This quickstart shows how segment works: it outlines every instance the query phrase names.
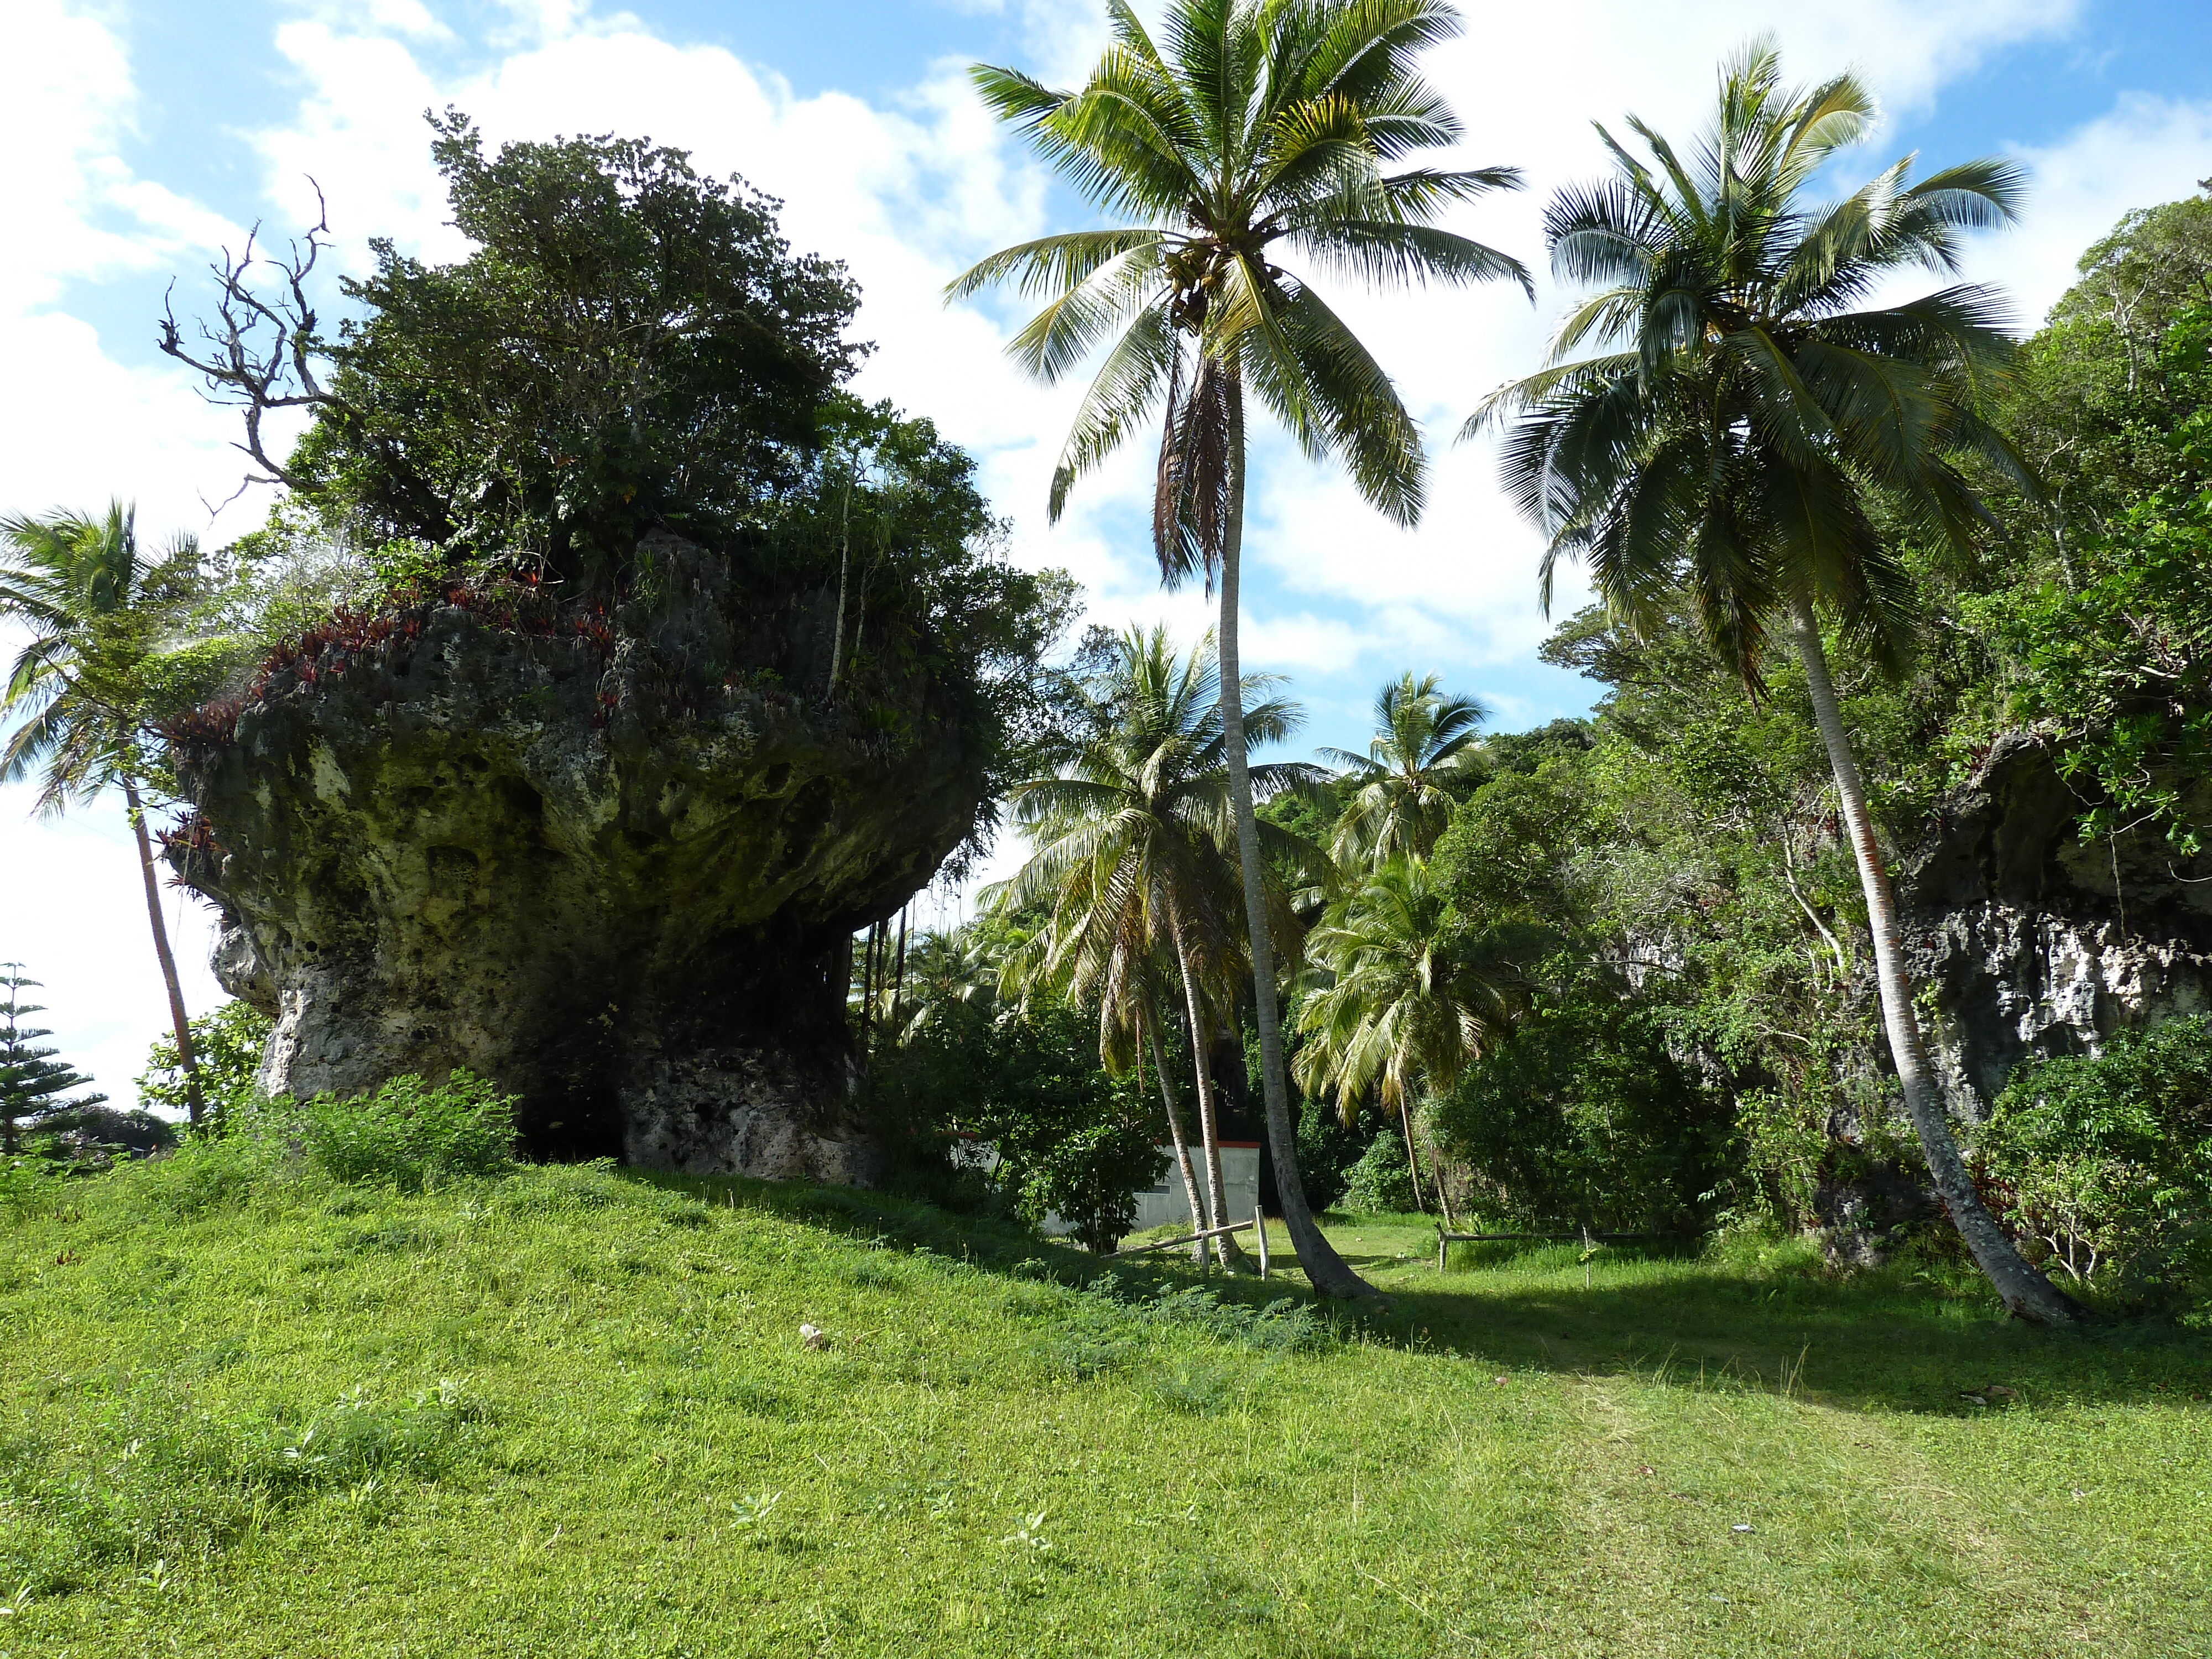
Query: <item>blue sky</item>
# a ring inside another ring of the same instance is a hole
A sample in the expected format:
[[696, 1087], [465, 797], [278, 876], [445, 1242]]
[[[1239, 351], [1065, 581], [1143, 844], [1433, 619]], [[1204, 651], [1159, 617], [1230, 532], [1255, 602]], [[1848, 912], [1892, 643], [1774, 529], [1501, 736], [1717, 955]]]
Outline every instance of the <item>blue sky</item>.
[[[1204, 621], [1196, 595], [1163, 599], [1146, 568], [1140, 456], [1097, 477], [1060, 527], [1043, 524], [1042, 492], [1073, 393], [1024, 386], [996, 356], [1015, 315], [994, 305], [945, 311], [940, 284], [981, 252], [1082, 217], [978, 112], [957, 70], [978, 57], [1071, 81], [1098, 48], [1101, 10], [1091, 0], [817, 0], [810, 5], [649, 0], [618, 9], [576, 0], [263, 0], [230, 4], [10, 0], [0, 38], [18, 82], [0, 116], [10, 223], [25, 240], [0, 276], [0, 327], [18, 388], [0, 450], [0, 509], [137, 497], [149, 525], [225, 536], [252, 527], [266, 500], [207, 516], [237, 480], [228, 427], [153, 349], [151, 319], [171, 279], [188, 314], [210, 248], [258, 220], [276, 233], [296, 228], [312, 173], [328, 191], [342, 264], [358, 269], [373, 234], [435, 258], [458, 252], [428, 169], [420, 110], [458, 100], [497, 139], [578, 131], [645, 131], [783, 195], [794, 241], [850, 261], [868, 295], [859, 331], [880, 342], [863, 388], [929, 415], [975, 453], [1022, 560], [1074, 569], [1103, 622], [1164, 618], [1191, 636]], [[1676, 131], [1695, 123], [1717, 58], [1759, 29], [1774, 28], [1796, 76], [1859, 64], [1892, 112], [1882, 134], [1843, 170], [1858, 177], [1914, 149], [1929, 166], [1995, 151], [2025, 161], [2036, 183], [2024, 225], [1972, 250], [1969, 275], [2008, 287], [2027, 324], [2063, 288], [2074, 258], [2124, 210], [2180, 195], [2212, 171], [2212, 6], [2063, 0], [1855, 0], [1831, 5], [1560, 0], [1540, 9], [1473, 9], [1477, 28], [1430, 65], [1467, 120], [1466, 161], [1520, 163], [1536, 188], [1466, 210], [1458, 227], [1534, 260], [1543, 191], [1597, 167], [1588, 123], [1632, 108]], [[1534, 536], [1504, 508], [1486, 450], [1449, 447], [1449, 432], [1486, 390], [1532, 360], [1562, 296], [1547, 284], [1535, 308], [1506, 290], [1342, 301], [1433, 434], [1432, 508], [1416, 532], [1387, 530], [1336, 481], [1270, 436], [1257, 449], [1246, 623], [1249, 665], [1291, 675], [1316, 743], [1360, 747], [1375, 686], [1407, 666], [1486, 698], [1509, 728], [1586, 708], [1589, 686], [1535, 662]], [[0, 914], [0, 957], [21, 957], [48, 982], [52, 1024], [118, 1097], [161, 1014], [120, 823], [112, 811], [33, 826], [20, 792], [0, 792], [0, 857], [40, 876]], [[173, 898], [187, 958], [204, 954], [205, 919]], [[196, 967], [194, 1007], [218, 994]]]

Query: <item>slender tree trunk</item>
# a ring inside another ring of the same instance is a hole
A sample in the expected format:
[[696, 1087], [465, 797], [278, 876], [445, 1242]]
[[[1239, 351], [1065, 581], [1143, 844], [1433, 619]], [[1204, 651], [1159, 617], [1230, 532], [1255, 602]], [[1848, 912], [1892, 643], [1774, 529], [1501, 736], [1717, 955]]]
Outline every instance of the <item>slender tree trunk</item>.
[[895, 1041], [898, 1040], [901, 1030], [900, 1015], [908, 939], [908, 906], [902, 906], [900, 914], [897, 945], [890, 998], [890, 1028]]
[[[1158, 1074], [1162, 1098], [1195, 1231], [1199, 1230], [1198, 1218], [1203, 1212], [1200, 1190], [1182, 1125], [1178, 1102], [1174, 1095], [1156, 1017], [1146, 1024], [1154, 1066]], [[1193, 1250], [1193, 1263], [1202, 1266], [1206, 1259], [1206, 1249], [1212, 1241], [1200, 1240]]]
[[1887, 1038], [1906, 1103], [1935, 1186], [1974, 1258], [2011, 1312], [2039, 1324], [2062, 1324], [2087, 1318], [2087, 1310], [2026, 1261], [1978, 1198], [1957, 1146], [1921, 1038], [1902, 962], [1901, 927], [1886, 865], [1874, 831], [1864, 790], [1830, 677], [1818, 622], [1808, 599], [1800, 595], [1792, 605], [1792, 619], [1820, 734], [1827, 749], [1865, 897]]
[[1297, 1161], [1276, 998], [1277, 991], [1266, 908], [1264, 878], [1248, 766], [1237, 648], [1241, 543], [1246, 488], [1245, 428], [1240, 373], [1231, 368], [1229, 384], [1229, 505], [1222, 552], [1220, 617], [1218, 634], [1221, 712], [1247, 913], [1268, 1142], [1277, 1179], [1279, 1205], [1300, 1265], [1315, 1291], [1331, 1297], [1374, 1296], [1379, 1294], [1354, 1272], [1321, 1231], [1308, 1204]]
[[1445, 1227], [1450, 1231], [1458, 1231], [1459, 1225], [1449, 1195], [1441, 1149], [1432, 1134], [1430, 1142], [1431, 1158], [1431, 1182], [1436, 1192]]
[[[1223, 1226], [1225, 1206], [1219, 1161], [1217, 1109], [1210, 1072], [1202, 996], [1186, 936], [1178, 916], [1170, 921], [1184, 993], [1198, 1097], [1202, 1157], [1206, 1172], [1206, 1218], [1200, 1224], [1203, 1229]], [[1219, 1237], [1211, 1242], [1225, 1267], [1232, 1256], [1229, 1239]]]
[[830, 671], [828, 690], [834, 694], [841, 669], [847, 604], [850, 547], [849, 534], [849, 515], [853, 490], [857, 471], [857, 451], [856, 447], [850, 461], [848, 483], [841, 519], [841, 556], [838, 599], [833, 637], [832, 659]]
[[197, 1062], [179, 981], [161, 908], [152, 845], [146, 826], [144, 810], [134, 780], [126, 775], [121, 779], [128, 812], [136, 837], [153, 939], [169, 1003], [175, 1042], [185, 1088], [189, 1123], [195, 1128], [203, 1126], [204, 1109]]
[[1417, 1153], [1410, 1127], [1410, 1119], [1401, 1094], [1399, 1103], [1402, 1137], [1408, 1158], [1409, 1179], [1418, 1210], [1425, 1212], [1426, 1206], [1418, 1162]]

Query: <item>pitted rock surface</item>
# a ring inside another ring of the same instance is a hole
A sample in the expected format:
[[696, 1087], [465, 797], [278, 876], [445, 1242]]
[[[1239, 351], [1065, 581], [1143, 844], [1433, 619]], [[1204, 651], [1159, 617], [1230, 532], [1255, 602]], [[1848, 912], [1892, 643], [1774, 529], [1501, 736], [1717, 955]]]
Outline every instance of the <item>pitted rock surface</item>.
[[234, 740], [181, 752], [179, 768], [212, 845], [177, 857], [185, 878], [225, 911], [215, 966], [227, 988], [276, 1018], [260, 1078], [272, 1092], [360, 1091], [393, 1074], [469, 1068], [522, 1095], [526, 1145], [543, 1156], [614, 1155], [653, 1168], [865, 1182], [878, 1156], [848, 1111], [853, 1063], [843, 1011], [849, 933], [903, 903], [970, 830], [984, 789], [982, 763], [920, 688], [898, 704], [880, 681], [858, 708], [824, 701], [830, 622], [820, 594], [793, 596], [764, 614], [733, 615], [716, 561], [671, 538], [647, 544], [672, 600], [623, 605], [599, 633], [516, 630], [450, 604], [421, 613], [418, 633], [380, 649], [278, 672], [239, 714]]
[[1911, 978], [1934, 1007], [1925, 1028], [1955, 1115], [1978, 1121], [2022, 1058], [2096, 1051], [2116, 1030], [2142, 1027], [2212, 1006], [2212, 860], [2180, 860], [2154, 832], [2084, 842], [2075, 826], [2087, 805], [2057, 772], [2050, 749], [2033, 737], [2013, 733], [1999, 739], [1970, 784], [1947, 803], [1935, 832], [1902, 863], [1899, 883]]

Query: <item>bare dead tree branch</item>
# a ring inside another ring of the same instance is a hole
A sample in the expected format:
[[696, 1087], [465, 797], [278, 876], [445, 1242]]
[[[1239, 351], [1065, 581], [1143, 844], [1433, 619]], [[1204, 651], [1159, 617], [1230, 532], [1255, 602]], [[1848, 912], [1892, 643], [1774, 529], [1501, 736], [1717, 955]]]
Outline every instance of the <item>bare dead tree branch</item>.
[[[301, 480], [269, 453], [263, 422], [272, 410], [343, 407], [325, 387], [317, 366], [328, 349], [308, 289], [319, 259], [330, 244], [326, 202], [319, 185], [311, 178], [318, 198], [319, 221], [281, 257], [261, 251], [258, 222], [236, 257], [226, 247], [210, 270], [216, 279], [218, 296], [214, 319], [194, 324], [191, 338], [174, 314], [172, 283], [159, 324], [159, 349], [201, 375], [210, 399], [243, 410], [246, 438], [235, 445], [259, 471], [247, 476], [238, 492], [256, 483], [301, 488]], [[276, 270], [282, 295], [272, 300], [258, 291], [253, 278], [258, 266]]]

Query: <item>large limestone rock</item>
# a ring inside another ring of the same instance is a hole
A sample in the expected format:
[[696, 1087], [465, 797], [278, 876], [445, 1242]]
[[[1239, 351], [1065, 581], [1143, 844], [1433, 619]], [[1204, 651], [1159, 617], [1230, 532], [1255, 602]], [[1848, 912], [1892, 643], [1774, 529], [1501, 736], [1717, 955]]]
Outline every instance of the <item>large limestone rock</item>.
[[670, 538], [640, 550], [664, 598], [600, 615], [483, 592], [359, 627], [270, 675], [238, 713], [234, 738], [179, 743], [179, 769], [201, 820], [177, 854], [185, 878], [226, 913], [216, 971], [231, 990], [276, 1018], [261, 1079], [272, 1091], [360, 1091], [396, 1073], [468, 1066], [523, 1096], [526, 1141], [540, 1155], [616, 1155], [650, 1167], [854, 1182], [871, 1178], [876, 1153], [848, 1113], [851, 1065], [843, 1010], [849, 933], [902, 903], [970, 830], [982, 789], [981, 767], [920, 678], [825, 706], [829, 619], [818, 593], [735, 612], [717, 562]]
[[1999, 739], [1970, 784], [1946, 803], [1936, 831], [1902, 863], [1899, 891], [1907, 922], [1908, 969], [1934, 1010], [1927, 1030], [1955, 1114], [1971, 1122], [1983, 1117], [2016, 1063], [2027, 1056], [2093, 1052], [2116, 1030], [2144, 1026], [2212, 1006], [2212, 860], [2182, 860], [2153, 832], [2086, 843], [2076, 831], [2086, 803], [2057, 773], [2049, 748], [2031, 736], [2013, 733]]

